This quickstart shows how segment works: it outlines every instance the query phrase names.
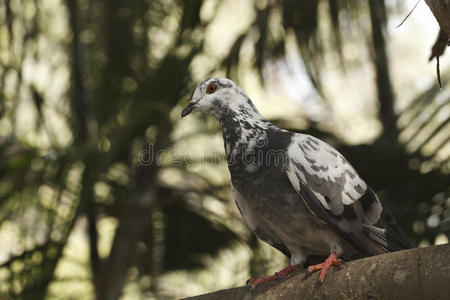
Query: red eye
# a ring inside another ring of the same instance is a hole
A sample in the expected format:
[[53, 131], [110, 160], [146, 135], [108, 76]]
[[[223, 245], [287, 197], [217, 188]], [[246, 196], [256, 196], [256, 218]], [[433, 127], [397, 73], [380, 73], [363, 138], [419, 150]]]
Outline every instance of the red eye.
[[208, 85], [207, 89], [207, 93], [210, 94], [214, 93], [217, 89], [217, 85], [213, 83], [212, 83]]

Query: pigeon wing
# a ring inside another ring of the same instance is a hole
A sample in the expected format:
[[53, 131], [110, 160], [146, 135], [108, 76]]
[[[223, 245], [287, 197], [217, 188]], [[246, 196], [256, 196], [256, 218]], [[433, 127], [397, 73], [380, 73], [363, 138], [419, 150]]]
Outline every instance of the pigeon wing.
[[[287, 150], [288, 160], [286, 173], [292, 185], [311, 212], [339, 232], [341, 236], [363, 255], [372, 255], [407, 248], [401, 233], [396, 237], [386, 233], [387, 228], [378, 228], [379, 224], [388, 225], [382, 218], [386, 216], [392, 217], [390, 213], [384, 210], [376, 194], [371, 190], [345, 158], [333, 147], [320, 140], [308, 135], [296, 134], [293, 138]], [[395, 222], [393, 226], [395, 232], [398, 227]]]

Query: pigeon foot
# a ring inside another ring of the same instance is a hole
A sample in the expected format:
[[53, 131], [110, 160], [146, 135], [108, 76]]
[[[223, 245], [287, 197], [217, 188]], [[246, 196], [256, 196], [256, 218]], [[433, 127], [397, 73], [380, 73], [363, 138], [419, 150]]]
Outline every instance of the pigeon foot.
[[321, 283], [324, 281], [327, 271], [331, 266], [340, 266], [342, 263], [342, 261], [338, 259], [338, 255], [333, 251], [327, 259], [323, 263], [309, 266], [306, 271], [307, 275], [307, 276], [316, 271], [321, 270], [321, 273], [319, 279]]
[[288, 276], [294, 271], [302, 266], [302, 264], [297, 264], [295, 265], [289, 265], [272, 275], [266, 276], [259, 278], [252, 278], [247, 281], [247, 285], [250, 285], [253, 290], [258, 286], [266, 282], [274, 281], [280, 278], [284, 278]]

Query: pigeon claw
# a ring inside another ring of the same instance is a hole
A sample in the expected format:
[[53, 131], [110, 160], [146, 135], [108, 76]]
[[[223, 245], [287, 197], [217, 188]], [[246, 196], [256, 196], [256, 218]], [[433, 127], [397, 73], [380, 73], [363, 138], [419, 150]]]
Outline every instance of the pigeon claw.
[[320, 270], [321, 270], [321, 272], [319, 278], [319, 279], [322, 284], [325, 278], [325, 277], [328, 270], [331, 266], [339, 266], [343, 263], [340, 259], [339, 261], [337, 254], [333, 251], [328, 258], [323, 263], [309, 266], [306, 271], [306, 275], [308, 276], [314, 272]]
[[259, 278], [252, 278], [247, 281], [247, 285], [251, 285], [250, 286], [252, 289], [253, 290], [260, 285], [266, 282], [274, 281], [278, 279], [279, 278], [275, 275], [268, 275], [270, 276], [266, 276]]
[[284, 268], [278, 272], [277, 271], [274, 275], [278, 277], [279, 278], [284, 278], [288, 276], [293, 272], [299, 268], [302, 267], [303, 264], [296, 264], [292, 265], [289, 265]]
[[246, 284], [250, 286], [253, 290], [260, 285], [266, 282], [274, 281], [280, 278], [284, 278], [288, 276], [294, 271], [302, 266], [302, 264], [297, 264], [295, 265], [289, 265], [272, 275], [266, 276], [259, 278], [252, 278], [248, 280]]

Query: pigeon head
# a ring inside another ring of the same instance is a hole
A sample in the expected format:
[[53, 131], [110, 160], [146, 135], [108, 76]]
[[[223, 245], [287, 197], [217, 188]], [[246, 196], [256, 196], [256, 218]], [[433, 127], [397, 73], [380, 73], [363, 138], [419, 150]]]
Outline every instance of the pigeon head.
[[249, 98], [240, 87], [231, 80], [227, 78], [214, 77], [206, 80], [199, 84], [195, 90], [191, 101], [182, 112], [181, 117], [184, 117], [191, 113], [196, 111], [210, 114], [220, 120], [229, 113], [244, 112], [244, 110], [247, 114], [260, 117], [258, 112]]

